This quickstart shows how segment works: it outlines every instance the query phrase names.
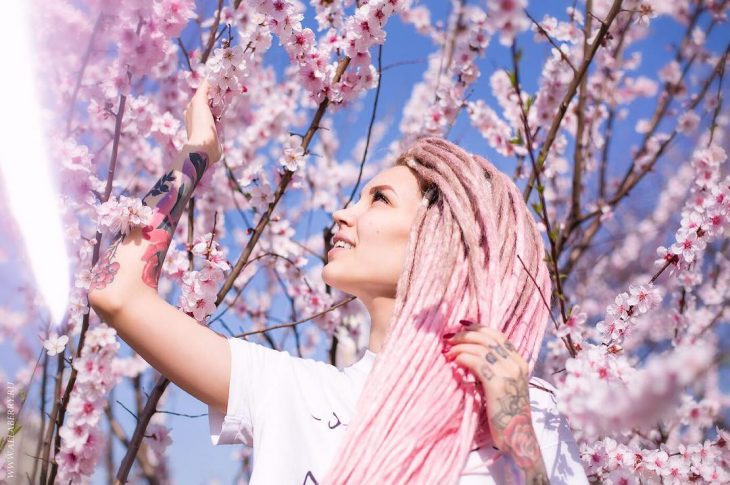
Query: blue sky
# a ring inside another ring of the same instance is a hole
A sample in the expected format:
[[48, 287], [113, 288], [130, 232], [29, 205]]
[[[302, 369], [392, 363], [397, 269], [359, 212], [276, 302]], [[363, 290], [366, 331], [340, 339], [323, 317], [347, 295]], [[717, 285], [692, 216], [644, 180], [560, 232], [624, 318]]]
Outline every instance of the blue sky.
[[[395, 118], [380, 148], [398, 137], [397, 127], [404, 103], [409, 97], [412, 86], [421, 80], [426, 58], [434, 49], [432, 43], [395, 18], [390, 21], [387, 28], [388, 38], [383, 49], [383, 66], [414, 60], [388, 70], [383, 75], [378, 114], [378, 120], [388, 116]], [[212, 447], [208, 435], [207, 416], [188, 418], [169, 415], [166, 422], [172, 427], [173, 443], [170, 452], [173, 483], [190, 484], [207, 483], [208, 479], [217, 478], [223, 483], [229, 483], [238, 469], [238, 464], [231, 460], [232, 446]], [[644, 54], [642, 64], [637, 73], [655, 77], [656, 71], [668, 61], [672, 53], [667, 47], [680, 38], [683, 27], [668, 19], [657, 19], [652, 24], [652, 34], [637, 45]], [[334, 117], [336, 125], [350, 125], [340, 133], [343, 156], [348, 155], [353, 143], [366, 133], [375, 92], [370, 92], [363, 98], [360, 112], [340, 111]], [[479, 63], [483, 75], [475, 82], [473, 99], [483, 98], [499, 112], [489, 88], [489, 77], [494, 70], [510, 66], [509, 51], [494, 39], [485, 56]], [[521, 66], [523, 84], [528, 91], [535, 92], [541, 68], [550, 47], [548, 43], [534, 44], [531, 32], [521, 36], [518, 41], [524, 48]], [[452, 131], [464, 148], [484, 155], [509, 174], [515, 163], [496, 154], [474, 129], [468, 129], [468, 122], [463, 115]], [[634, 122], [654, 110], [652, 101], [640, 100], [632, 105], [629, 117], [612, 142], [616, 147], [629, 147], [639, 139], [633, 132]], [[29, 270], [10, 263], [0, 263], [0, 297], [17, 302], [16, 290]], [[168, 401], [160, 408], [190, 415], [206, 414], [207, 407], [171, 385]], [[565, 7], [573, 2], [532, 2], [528, 10], [538, 20], [548, 11], [563, 19]], [[0, 345], [0, 361], [7, 374], [12, 375], [19, 365], [7, 342]], [[707, 41], [714, 52], [721, 52], [728, 40], [728, 34], [716, 29]], [[431, 8], [433, 17], [446, 18], [449, 2], [434, 0], [422, 2]], [[280, 71], [289, 60], [280, 48], [274, 48], [268, 58]], [[113, 410], [131, 435], [133, 420], [118, 404]], [[310, 230], [318, 231], [330, 222], [329, 215], [319, 214], [312, 219]], [[132, 403], [127, 384], [115, 392], [115, 398], [127, 404]], [[12, 262], [15, 251], [11, 241], [0, 234], [0, 247], [10, 253]], [[657, 177], [648, 177], [643, 186], [649, 194], [656, 187]], [[187, 45], [193, 44], [194, 31], [191, 27], [182, 34]], [[94, 483], [104, 483], [105, 471], [99, 470]], [[118, 445], [115, 450], [115, 461], [119, 463], [122, 453]], [[145, 380], [145, 389], [150, 390], [152, 379], [148, 376]], [[615, 166], [626, 166], [618, 153]], [[24, 330], [30, 335], [36, 334], [35, 325]], [[304, 238], [306, 227], [300, 226], [298, 236]], [[215, 2], [205, 2], [209, 11]], [[277, 341], [283, 335], [275, 333]], [[689, 150], [679, 145], [678, 150]], [[288, 319], [284, 312], [281, 318]], [[362, 180], [360, 187], [368, 181]]]

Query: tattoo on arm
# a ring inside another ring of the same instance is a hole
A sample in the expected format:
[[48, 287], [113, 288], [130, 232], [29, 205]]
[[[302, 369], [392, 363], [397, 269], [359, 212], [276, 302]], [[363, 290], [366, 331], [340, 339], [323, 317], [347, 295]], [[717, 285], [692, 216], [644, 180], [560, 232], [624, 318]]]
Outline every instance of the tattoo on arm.
[[[153, 208], [153, 215], [149, 224], [142, 227], [142, 235], [148, 243], [142, 258], [145, 264], [141, 277], [145, 284], [156, 290], [162, 266], [176, 227], [195, 188], [204, 174], [209, 162], [207, 155], [202, 152], [192, 152], [184, 159], [181, 170], [171, 169], [162, 176], [142, 200], [143, 204]], [[113, 261], [118, 245], [124, 238], [119, 232], [96, 266], [92, 270], [92, 275], [90, 289], [106, 287], [112, 281], [119, 268], [119, 263]]]
[[493, 423], [500, 432], [502, 439], [501, 445], [504, 452], [509, 454], [515, 461], [517, 465], [524, 474], [523, 483], [536, 484], [549, 484], [539, 445], [532, 426], [530, 411], [529, 395], [521, 380], [515, 379], [506, 379], [508, 391], [499, 399], [498, 410], [492, 417]]

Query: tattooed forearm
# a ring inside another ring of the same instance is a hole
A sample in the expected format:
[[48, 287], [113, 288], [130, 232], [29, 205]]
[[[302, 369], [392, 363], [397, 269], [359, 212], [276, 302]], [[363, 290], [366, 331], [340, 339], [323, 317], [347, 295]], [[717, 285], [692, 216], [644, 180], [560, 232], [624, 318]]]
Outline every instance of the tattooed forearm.
[[494, 429], [497, 429], [500, 437], [499, 444], [500, 449], [511, 456], [523, 474], [522, 483], [537, 484], [549, 484], [537, 439], [535, 435], [531, 420], [529, 397], [527, 389], [523, 384], [524, 379], [506, 379], [507, 390], [498, 400], [498, 410], [491, 415]]
[[[143, 204], [153, 209], [153, 214], [149, 224], [140, 229], [146, 245], [142, 257], [144, 265], [141, 276], [143, 283], [156, 290], [162, 266], [176, 227], [195, 188], [204, 174], [209, 162], [207, 155], [202, 152], [188, 152], [182, 162], [180, 168], [173, 168], [164, 174], [142, 200]], [[125, 239], [118, 233], [109, 248], [92, 271], [92, 279], [90, 288], [103, 288], [112, 282], [119, 268], [119, 263], [113, 260], [119, 244]]]
[[191, 152], [184, 161], [181, 170], [172, 169], [161, 177], [155, 185], [143, 199], [143, 204], [152, 207], [154, 211], [151, 223], [143, 229], [143, 235], [149, 244], [142, 258], [145, 263], [142, 279], [145, 284], [156, 289], [164, 259], [170, 244], [175, 228], [194, 189], [202, 177], [208, 164], [208, 157], [203, 153]]

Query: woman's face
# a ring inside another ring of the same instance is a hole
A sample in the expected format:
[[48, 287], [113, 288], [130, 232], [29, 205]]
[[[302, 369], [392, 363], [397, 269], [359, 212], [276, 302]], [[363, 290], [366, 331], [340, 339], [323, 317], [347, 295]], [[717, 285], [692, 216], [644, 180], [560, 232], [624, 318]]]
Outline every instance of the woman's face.
[[380, 296], [395, 297], [397, 283], [404, 265], [410, 230], [422, 198], [417, 179], [407, 166], [398, 165], [384, 170], [374, 177], [362, 190], [360, 200], [347, 208], [336, 211], [332, 216], [339, 227], [337, 234], [354, 243], [351, 249], [333, 249], [329, 254], [329, 259], [322, 271], [324, 283], [362, 299]]

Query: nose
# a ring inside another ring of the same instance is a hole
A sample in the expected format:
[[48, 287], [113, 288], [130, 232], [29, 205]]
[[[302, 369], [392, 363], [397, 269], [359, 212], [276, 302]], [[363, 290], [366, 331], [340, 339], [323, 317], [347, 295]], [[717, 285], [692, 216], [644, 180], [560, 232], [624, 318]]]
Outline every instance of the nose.
[[337, 225], [337, 230], [341, 229], [343, 225], [352, 226], [353, 222], [353, 217], [351, 213], [348, 209], [339, 209], [333, 213], [333, 218]]

